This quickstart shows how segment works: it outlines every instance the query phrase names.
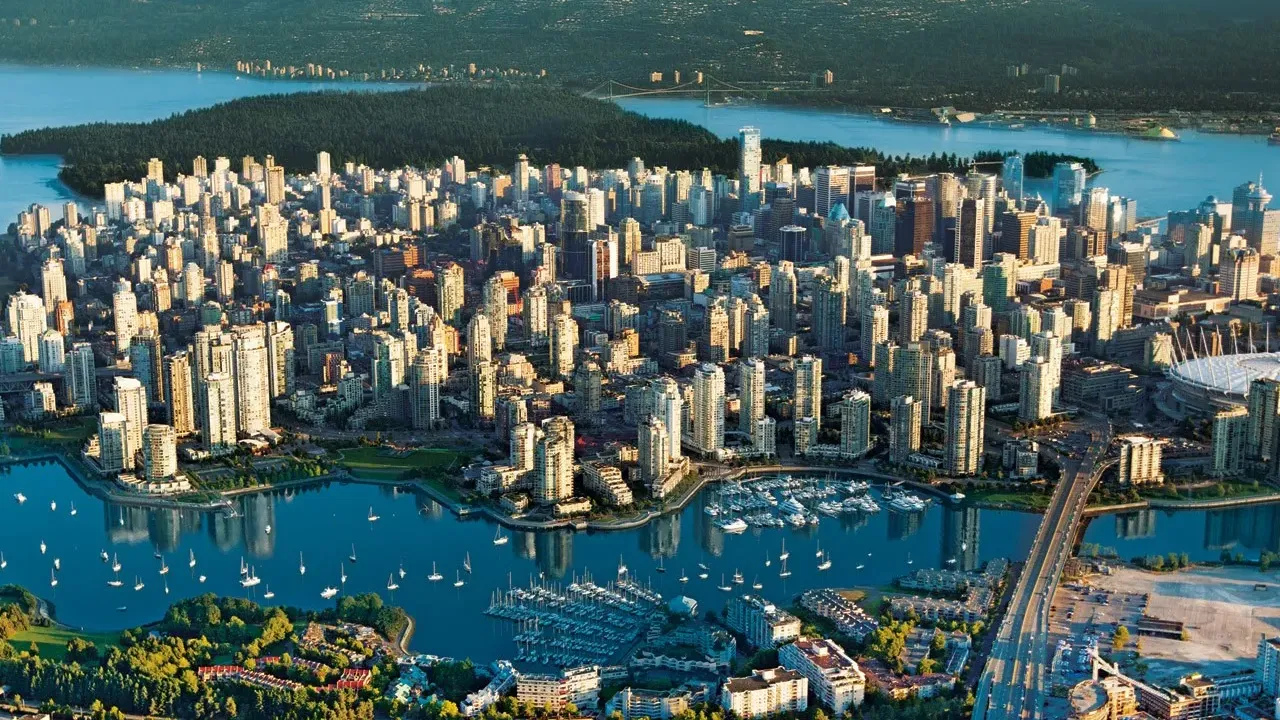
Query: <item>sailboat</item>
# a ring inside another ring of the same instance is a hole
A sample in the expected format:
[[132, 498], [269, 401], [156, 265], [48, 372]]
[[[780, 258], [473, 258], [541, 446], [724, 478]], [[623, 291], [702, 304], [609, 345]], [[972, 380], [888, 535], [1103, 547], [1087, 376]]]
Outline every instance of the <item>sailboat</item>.
[[815, 553], [815, 557], [820, 558], [823, 556], [823, 552], [820, 546], [820, 538], [817, 542], [817, 548]]
[[502, 534], [501, 528], [497, 528], [493, 542], [494, 546], [498, 546], [505, 545], [509, 541], [509, 537]]
[[50, 506], [51, 511], [56, 511], [57, 507], [57, 505], [56, 501], [51, 501]]
[[18, 504], [22, 504], [26, 502], [27, 498], [23, 493], [19, 492], [12, 495]]
[[135, 580], [134, 591], [141, 591], [146, 585], [139, 579], [141, 577], [135, 576]]
[[441, 581], [443, 577], [437, 570], [436, 562], [433, 561], [432, 567], [432, 571], [430, 575], [428, 575], [428, 580], [434, 582]]
[[59, 558], [55, 558], [53, 564], [55, 570], [59, 570], [61, 569], [60, 564], [60, 560]]
[[732, 586], [725, 583], [724, 575], [722, 573], [722, 579], [721, 583], [718, 587], [719, 590], [726, 592], [732, 591]]
[[857, 570], [861, 570], [865, 568], [865, 565], [863, 564], [859, 564], [854, 568]]
[[744, 580], [743, 576], [740, 571], [735, 568], [735, 571], [733, 575], [733, 584], [743, 584]]
[[689, 580], [682, 567], [681, 574], [679, 581], [681, 583], [687, 583]]
[[469, 551], [464, 555], [463, 568], [466, 572], [471, 573], [472, 571], [472, 567], [469, 555]]
[[72, 502], [71, 505], [70, 515], [75, 517], [78, 513], [78, 511], [75, 507], [74, 502]]
[[389, 574], [387, 586], [386, 586], [388, 591], [392, 591], [397, 590], [400, 586], [395, 582], [394, 573]]
[[374, 522], [380, 519], [379, 515], [374, 514], [372, 506], [370, 506], [368, 511], [367, 520], [370, 522]]
[[779, 561], [784, 561], [788, 559], [790, 555], [785, 546], [785, 537], [782, 541], [782, 549], [779, 556]]
[[119, 578], [118, 573], [116, 573], [115, 578], [106, 582], [111, 587], [121, 587], [123, 583]]
[[59, 584], [55, 573], [51, 568], [51, 584], [50, 582], [51, 587], [55, 587]]
[[758, 590], [762, 589], [763, 585], [759, 582], [758, 575], [753, 579], [752, 588]]
[[264, 593], [263, 598], [267, 600], [273, 599], [275, 597], [275, 593], [270, 590], [268, 585]]
[[46, 543], [42, 540], [41, 539], [40, 546], [40, 551], [42, 555], [46, 553], [47, 549], [47, 547]]
[[101, 551], [100, 556], [102, 562], [106, 563], [111, 558], [105, 549]]
[[353, 564], [357, 562], [357, 556], [354, 544], [352, 544], [352, 549], [351, 553], [348, 558]]
[[269, 524], [267, 524], [264, 529], [265, 533], [269, 535], [272, 531], [272, 526]]
[[348, 578], [345, 572], [345, 565], [340, 562], [340, 584], [344, 585]]
[[118, 556], [113, 553], [111, 566], [112, 570], [118, 573], [122, 566], [121, 565], [118, 560]]
[[664, 559], [660, 556], [658, 564], [655, 569], [657, 572], [664, 573], [667, 571], [664, 565]]
[[201, 583], [205, 583], [207, 579], [207, 576], [202, 574], [198, 578], [198, 582]]
[[403, 579], [407, 574], [403, 566], [402, 562], [399, 567], [398, 572], [400, 579]]
[[246, 577], [240, 580], [240, 584], [245, 588], [253, 587], [257, 585], [261, 582], [260, 578], [256, 576], [256, 573], [252, 567]]
[[770, 567], [772, 562], [768, 553], [769, 552], [766, 552], [766, 556], [764, 564], [765, 567]]
[[621, 555], [620, 555], [617, 573], [619, 577], [626, 575], [628, 572], [628, 568], [623, 559]]
[[167, 596], [168, 595], [170, 591], [168, 586], [167, 583], [167, 578], [165, 578], [163, 586], [164, 592]]
[[913, 561], [909, 552], [908, 555], [907, 564], [909, 565], [913, 564]]
[[824, 571], [828, 569], [832, 566], [832, 561], [830, 560], [829, 555], [824, 553], [817, 567], [818, 571]]
[[0, 552], [0, 569], [3, 569], [7, 567], [7, 561], [4, 557], [2, 552]]
[[339, 593], [338, 589], [331, 587], [326, 587], [321, 593], [321, 597], [326, 600], [331, 599]]
[[709, 575], [707, 572], [702, 572], [698, 574], [699, 579], [705, 580], [708, 579]]
[[189, 568], [194, 568], [197, 564], [193, 549], [189, 551], [189, 560], [188, 564]]
[[459, 572], [456, 576], [456, 579], [453, 587], [458, 588], [462, 587], [465, 583], [461, 578]]
[[165, 575], [169, 572], [169, 568], [163, 559], [161, 559], [161, 565], [159, 570], [159, 574]]
[[248, 574], [249, 569], [247, 565], [243, 556], [242, 555], [240, 566], [239, 574], [243, 576]]
[[781, 568], [779, 573], [779, 577], [786, 578], [791, 576], [791, 572], [787, 568], [786, 560], [784, 558], [781, 563]]
[[302, 551], [299, 554], [300, 559], [299, 570], [300, 575], [305, 575], [306, 571], [306, 567], [304, 561]]

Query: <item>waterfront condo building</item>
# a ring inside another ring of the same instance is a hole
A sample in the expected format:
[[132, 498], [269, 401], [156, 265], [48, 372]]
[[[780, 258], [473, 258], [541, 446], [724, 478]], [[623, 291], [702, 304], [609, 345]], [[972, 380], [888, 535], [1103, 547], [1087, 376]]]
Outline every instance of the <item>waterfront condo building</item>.
[[730, 600], [725, 611], [725, 623], [733, 630], [743, 635], [753, 647], [771, 648], [800, 638], [801, 624], [799, 618], [759, 597], [750, 595], [743, 595]]
[[801, 638], [779, 649], [779, 662], [788, 669], [798, 672], [808, 680], [810, 689], [821, 704], [831, 709], [838, 716], [843, 716], [850, 708], [861, 706], [865, 695], [866, 678], [855, 661], [849, 657], [839, 644], [829, 639], [822, 638], [812, 639]]
[[1162, 465], [1162, 440], [1146, 436], [1134, 435], [1120, 438], [1120, 455], [1118, 481], [1122, 485], [1136, 485], [1163, 482]]
[[724, 709], [739, 718], [748, 719], [767, 717], [785, 713], [797, 713], [805, 711], [808, 706], [808, 679], [798, 672], [779, 667], [779, 668], [755, 670], [750, 676], [729, 678], [723, 685], [721, 691], [721, 704]]
[[599, 666], [589, 665], [546, 673], [517, 673], [516, 688], [516, 698], [519, 702], [539, 708], [548, 708], [553, 711], [562, 711], [570, 702], [587, 714], [593, 714], [597, 704], [601, 683]]

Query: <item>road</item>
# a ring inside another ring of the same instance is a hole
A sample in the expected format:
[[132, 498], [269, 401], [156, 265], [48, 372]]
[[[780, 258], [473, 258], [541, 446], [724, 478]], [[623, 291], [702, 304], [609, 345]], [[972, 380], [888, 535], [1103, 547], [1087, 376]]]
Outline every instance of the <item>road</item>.
[[1103, 419], [1090, 432], [1090, 443], [1082, 458], [1064, 464], [1062, 477], [1052, 497], [1010, 601], [978, 685], [972, 719], [977, 720], [1040, 720], [1044, 706], [1049, 608], [1066, 560], [1070, 557], [1076, 531], [1101, 467], [1099, 463], [1111, 440], [1111, 425]]

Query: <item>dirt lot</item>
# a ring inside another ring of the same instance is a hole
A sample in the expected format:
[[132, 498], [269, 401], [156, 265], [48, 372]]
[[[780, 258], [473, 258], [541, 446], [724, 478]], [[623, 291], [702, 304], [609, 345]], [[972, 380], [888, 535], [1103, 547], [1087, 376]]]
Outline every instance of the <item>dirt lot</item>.
[[[1145, 614], [1163, 620], [1184, 622], [1189, 641], [1142, 636], [1142, 661], [1150, 668], [1145, 678], [1157, 684], [1173, 686], [1179, 677], [1195, 670], [1213, 677], [1252, 666], [1260, 635], [1280, 635], [1280, 573], [1260, 574], [1256, 568], [1236, 568], [1209, 568], [1170, 573], [1155, 573], [1119, 567], [1113, 575], [1093, 575], [1088, 581], [1094, 589], [1086, 593], [1059, 588], [1055, 597], [1055, 610], [1050, 623], [1055, 634], [1076, 644], [1090, 628], [1100, 632], [1099, 646], [1107, 647], [1116, 622], [1129, 628], [1134, 638], [1128, 648], [1136, 647], [1138, 618], [1142, 615], [1142, 596], [1150, 593]], [[1070, 621], [1065, 617], [1067, 610], [1074, 611]]]

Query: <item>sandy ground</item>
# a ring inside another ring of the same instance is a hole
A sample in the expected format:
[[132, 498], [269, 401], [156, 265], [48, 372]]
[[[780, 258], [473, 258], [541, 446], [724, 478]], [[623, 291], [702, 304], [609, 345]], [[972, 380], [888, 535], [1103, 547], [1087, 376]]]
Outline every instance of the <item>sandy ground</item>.
[[1145, 679], [1160, 685], [1173, 686], [1179, 677], [1195, 670], [1214, 677], [1253, 666], [1259, 637], [1280, 635], [1280, 573], [1261, 573], [1255, 568], [1208, 568], [1172, 573], [1154, 573], [1119, 567], [1112, 576], [1092, 575], [1088, 582], [1098, 590], [1111, 590], [1108, 604], [1099, 603], [1097, 590], [1082, 598], [1080, 593], [1059, 588], [1054, 601], [1060, 613], [1067, 607], [1074, 608], [1074, 619], [1055, 622], [1060, 636], [1073, 635], [1078, 638], [1091, 625], [1109, 634], [1115, 621], [1127, 626], [1137, 640], [1136, 621], [1143, 611], [1139, 602], [1143, 594], [1150, 593], [1146, 615], [1163, 620], [1183, 622], [1190, 637], [1189, 642], [1145, 636], [1141, 638], [1142, 658], [1151, 668]]

